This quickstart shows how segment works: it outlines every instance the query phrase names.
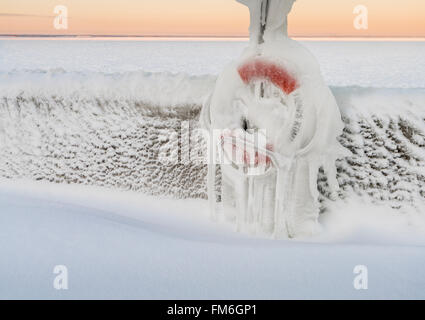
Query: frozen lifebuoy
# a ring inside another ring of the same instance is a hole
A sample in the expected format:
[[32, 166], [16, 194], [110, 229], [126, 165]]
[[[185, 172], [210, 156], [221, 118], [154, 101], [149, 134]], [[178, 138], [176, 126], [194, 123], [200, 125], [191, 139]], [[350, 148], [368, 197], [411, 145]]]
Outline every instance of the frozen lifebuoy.
[[[302, 46], [287, 37], [287, 16], [295, 0], [237, 0], [249, 7], [251, 16], [250, 45], [244, 52], [240, 60], [227, 66], [219, 76], [213, 92], [205, 104], [201, 116], [205, 127], [209, 128], [211, 134], [219, 137], [211, 148], [213, 153], [218, 152], [221, 156], [212, 158], [221, 159], [222, 185], [222, 210], [227, 212], [227, 218], [236, 222], [238, 231], [245, 228], [273, 234], [278, 237], [283, 236], [291, 237], [315, 233], [320, 227], [318, 223], [317, 174], [320, 167], [326, 168], [330, 184], [335, 190], [338, 186], [335, 176], [335, 159], [346, 155], [346, 151], [338, 144], [337, 137], [342, 133], [343, 125], [339, 110], [334, 98], [322, 79], [318, 65], [313, 56]], [[215, 163], [209, 165], [209, 198], [214, 198], [212, 211], [215, 211]]]
[[255, 58], [246, 62], [245, 62], [238, 68], [238, 72], [241, 78], [245, 84], [248, 84], [255, 80], [268, 81], [272, 83], [281, 90], [288, 95], [292, 93], [296, 89], [300, 86], [295, 76], [290, 74], [285, 68], [275, 63], [262, 58]]

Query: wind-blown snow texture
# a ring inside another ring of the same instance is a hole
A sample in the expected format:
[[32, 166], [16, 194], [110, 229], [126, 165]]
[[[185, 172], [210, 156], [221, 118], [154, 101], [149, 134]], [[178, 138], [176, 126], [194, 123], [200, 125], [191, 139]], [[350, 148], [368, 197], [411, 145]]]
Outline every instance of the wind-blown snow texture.
[[[174, 128], [178, 137], [187, 130], [186, 121], [190, 121], [191, 129], [196, 128], [202, 102], [214, 86], [215, 76], [186, 76], [182, 74], [147, 73], [139, 72], [118, 74], [46, 72], [33, 73], [19, 72], [4, 74], [0, 77], [1, 88], [0, 97], [0, 176], [8, 178], [27, 178], [62, 183], [78, 183], [134, 190], [154, 195], [160, 194], [181, 198], [206, 198], [206, 165], [193, 163], [165, 165], [156, 158], [162, 146], [181, 145], [178, 139], [173, 143], [167, 140], [168, 129]], [[340, 141], [354, 155], [338, 162], [338, 178], [342, 186], [340, 197], [347, 197], [353, 190], [360, 195], [368, 195], [372, 200], [390, 202], [394, 208], [417, 206], [425, 199], [424, 147], [425, 143], [424, 113], [425, 89], [373, 89], [350, 87], [333, 87], [346, 127]], [[319, 188], [325, 200], [328, 195], [325, 181], [320, 177]], [[204, 145], [199, 141], [193, 144], [199, 153], [204, 152]]]
[[[207, 201], [160, 199], [131, 192], [119, 192], [91, 186], [75, 186], [26, 181], [11, 181], [0, 179], [0, 237], [4, 245], [0, 245], [0, 299], [7, 299], [417, 299], [425, 298], [424, 248], [425, 240], [423, 215], [412, 213], [401, 215], [385, 206], [377, 206], [372, 210], [356, 199], [350, 203], [343, 201], [336, 203], [321, 219], [326, 232], [314, 239], [273, 241], [235, 232], [228, 225], [210, 223]], [[69, 290], [55, 290], [53, 268], [57, 264], [66, 265], [69, 273]], [[369, 290], [355, 290], [353, 268], [361, 263], [368, 267]]]

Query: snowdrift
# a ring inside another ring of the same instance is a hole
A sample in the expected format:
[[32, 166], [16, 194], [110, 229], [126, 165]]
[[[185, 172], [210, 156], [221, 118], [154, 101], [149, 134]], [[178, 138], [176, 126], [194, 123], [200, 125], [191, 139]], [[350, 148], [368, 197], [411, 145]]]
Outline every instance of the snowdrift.
[[[200, 136], [190, 134], [196, 131], [201, 105], [214, 86], [216, 78], [212, 76], [190, 76], [180, 74], [131, 72], [133, 73], [72, 73], [61, 70], [33, 71], [4, 73], [0, 74], [0, 177], [13, 179], [24, 178], [62, 183], [96, 185], [138, 191], [153, 195], [164, 195], [180, 198], [206, 198], [206, 165], [198, 161], [181, 161], [166, 163], [159, 159], [165, 147], [170, 151], [179, 150], [175, 157], [181, 160], [187, 154], [201, 156], [205, 153], [205, 146]], [[395, 208], [418, 207], [425, 200], [425, 89], [389, 89], [350, 87], [332, 87], [345, 122], [344, 134], [339, 138], [344, 147], [351, 151], [352, 155], [338, 162], [338, 179], [342, 187], [339, 196], [344, 198], [356, 193], [372, 201], [388, 203]], [[319, 189], [324, 209], [330, 195], [324, 175], [319, 175]], [[187, 136], [191, 142], [188, 146], [182, 142]]]

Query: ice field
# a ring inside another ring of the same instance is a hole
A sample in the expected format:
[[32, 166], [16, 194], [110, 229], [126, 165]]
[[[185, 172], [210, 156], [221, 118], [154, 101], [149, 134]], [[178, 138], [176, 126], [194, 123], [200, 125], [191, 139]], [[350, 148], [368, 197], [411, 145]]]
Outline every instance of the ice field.
[[[185, 40], [167, 41], [77, 40], [8, 40], [0, 39], [0, 73], [15, 71], [24, 71], [37, 70], [42, 71], [57, 70], [81, 72], [99, 72], [106, 73], [143, 71], [154, 72], [186, 73], [192, 75], [217, 75], [227, 63], [238, 57], [247, 45], [247, 40], [205, 41], [189, 41]], [[314, 55], [320, 63], [323, 75], [328, 85], [337, 86], [386, 87], [402, 88], [425, 87], [425, 80], [423, 76], [425, 65], [423, 57], [425, 53], [425, 41], [301, 41]]]

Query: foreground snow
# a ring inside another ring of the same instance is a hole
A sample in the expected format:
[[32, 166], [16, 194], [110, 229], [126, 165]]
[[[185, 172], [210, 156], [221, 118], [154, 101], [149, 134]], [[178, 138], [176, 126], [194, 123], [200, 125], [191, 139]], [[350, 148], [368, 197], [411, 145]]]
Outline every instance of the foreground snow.
[[[58, 185], [24, 181], [16, 182], [1, 180], [0, 188], [0, 298], [92, 298], [209, 299], [354, 298], [425, 298], [425, 221], [421, 215], [413, 213], [402, 215], [384, 207], [362, 206], [359, 198], [349, 203], [338, 202], [322, 218], [324, 233], [318, 238], [295, 241], [272, 241], [233, 233], [227, 225], [213, 224], [208, 219], [207, 202], [202, 200], [171, 200], [148, 197], [138, 194], [91, 187]], [[69, 273], [69, 291], [56, 291], [53, 287], [54, 265], [67, 265]], [[356, 265], [367, 265], [369, 272], [369, 290], [358, 291], [353, 288], [353, 270]]]

